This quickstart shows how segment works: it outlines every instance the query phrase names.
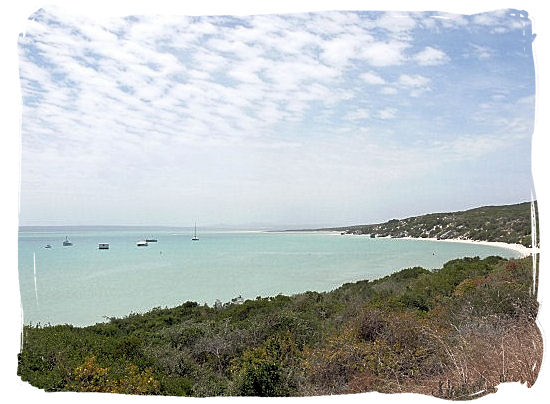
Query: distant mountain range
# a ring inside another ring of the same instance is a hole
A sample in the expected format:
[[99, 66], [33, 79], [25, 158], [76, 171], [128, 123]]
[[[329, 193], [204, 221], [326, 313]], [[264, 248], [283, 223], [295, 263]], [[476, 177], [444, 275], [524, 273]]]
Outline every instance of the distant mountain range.
[[[503, 242], [522, 245], [530, 247], [532, 243], [531, 234], [531, 201], [517, 204], [497, 206], [486, 206], [463, 211], [442, 213], [434, 213], [402, 219], [393, 219], [384, 223], [313, 229], [308, 230], [340, 231], [345, 234], [366, 234], [372, 237], [404, 237], [450, 239], [460, 239]], [[538, 233], [538, 219], [537, 221], [537, 235]], [[537, 212], [535, 201], [535, 212]]]

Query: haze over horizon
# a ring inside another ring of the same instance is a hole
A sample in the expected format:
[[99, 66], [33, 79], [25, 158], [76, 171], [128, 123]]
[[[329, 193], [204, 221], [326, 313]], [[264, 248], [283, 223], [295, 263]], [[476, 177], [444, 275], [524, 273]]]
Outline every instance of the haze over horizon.
[[532, 50], [531, 23], [524, 11], [504, 10], [470, 16], [430, 12], [331, 12], [233, 17], [132, 16], [125, 18], [98, 19], [64, 14], [62, 10], [48, 7], [30, 17], [26, 34], [19, 37], [20, 69], [23, 103], [20, 225], [135, 225], [192, 226], [195, 221], [207, 228], [223, 223], [235, 227], [256, 224], [270, 226], [334, 226], [381, 222], [394, 218], [529, 201], [534, 194], [531, 173], [531, 140], [534, 122], [535, 78]]
[[[218, 230], [271, 230], [275, 231], [280, 230], [316, 229], [323, 228], [375, 224], [384, 223], [393, 219], [403, 219], [433, 213], [450, 213], [451, 211], [435, 211], [431, 212], [425, 212], [408, 216], [383, 218], [373, 222], [348, 223], [344, 224], [338, 223], [305, 223], [301, 225], [297, 225], [292, 223], [282, 223], [278, 224], [270, 223], [242, 223], [238, 224], [218, 223], [210, 223], [197, 225], [201, 231]], [[109, 224], [101, 223], [92, 224], [80, 223], [82, 224], [32, 225], [20, 225], [19, 228], [81, 228], [85, 227], [104, 228], [144, 228], [148, 229], [153, 228], [160, 228], [186, 230], [193, 230], [195, 225], [161, 225], [153, 223], [133, 224], [117, 224], [113, 223]], [[461, 210], [473, 209], [477, 207], [473, 207]], [[495, 205], [478, 206], [478, 207], [491, 206]], [[529, 202], [533, 201], [525, 201], [519, 203]]]

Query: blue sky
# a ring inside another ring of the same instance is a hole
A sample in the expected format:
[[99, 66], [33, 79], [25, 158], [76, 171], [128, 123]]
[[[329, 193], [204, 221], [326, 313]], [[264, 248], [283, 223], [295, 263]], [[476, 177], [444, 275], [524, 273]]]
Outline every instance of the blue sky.
[[531, 23], [524, 12], [505, 10], [469, 16], [441, 13], [332, 12], [231, 17], [138, 16], [123, 18], [85, 18], [47, 7], [30, 17], [25, 35], [19, 38], [20, 68], [23, 102], [20, 225], [119, 224], [191, 225], [196, 220], [204, 224], [342, 225], [381, 221], [429, 212], [457, 210], [488, 204], [514, 203], [531, 199], [532, 188], [530, 151], [534, 120], [535, 76], [531, 46]]

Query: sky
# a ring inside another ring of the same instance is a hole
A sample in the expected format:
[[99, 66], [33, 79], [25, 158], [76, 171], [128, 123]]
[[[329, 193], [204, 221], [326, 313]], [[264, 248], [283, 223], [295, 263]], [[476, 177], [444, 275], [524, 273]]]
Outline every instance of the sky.
[[432, 212], [460, 210], [485, 205], [516, 203], [530, 200], [533, 190], [531, 171], [531, 140], [534, 122], [535, 83], [531, 23], [525, 12], [504, 10], [470, 16], [435, 12], [326, 12], [235, 17], [189, 17], [145, 15], [111, 18], [85, 17], [50, 7], [34, 12], [18, 42], [22, 99], [20, 225], [159, 225], [192, 226], [196, 220], [205, 227], [222, 224], [239, 227], [278, 226], [330, 226], [377, 222]]

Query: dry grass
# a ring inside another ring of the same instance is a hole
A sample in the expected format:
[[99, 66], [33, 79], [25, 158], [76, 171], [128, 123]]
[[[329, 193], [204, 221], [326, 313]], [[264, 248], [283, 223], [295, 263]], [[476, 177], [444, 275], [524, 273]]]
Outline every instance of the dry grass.
[[[440, 331], [428, 328], [423, 329], [427, 337], [431, 337], [433, 343], [438, 344], [444, 356], [439, 358], [439, 375], [419, 373], [413, 377], [381, 377], [368, 372], [360, 373], [348, 384], [346, 392], [351, 393], [374, 391], [389, 393], [408, 392], [426, 394], [448, 399], [470, 399], [495, 391], [498, 384], [505, 382], [517, 382], [526, 383], [528, 387], [532, 386], [537, 378], [542, 358], [543, 344], [541, 334], [534, 320], [526, 318], [504, 319], [496, 317], [488, 317], [474, 322], [464, 323], [457, 327], [452, 327], [455, 331], [450, 335], [445, 335]], [[431, 366], [430, 373], [435, 369]]]

